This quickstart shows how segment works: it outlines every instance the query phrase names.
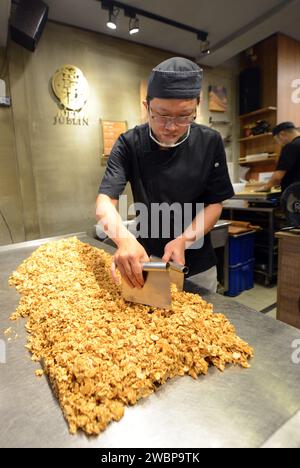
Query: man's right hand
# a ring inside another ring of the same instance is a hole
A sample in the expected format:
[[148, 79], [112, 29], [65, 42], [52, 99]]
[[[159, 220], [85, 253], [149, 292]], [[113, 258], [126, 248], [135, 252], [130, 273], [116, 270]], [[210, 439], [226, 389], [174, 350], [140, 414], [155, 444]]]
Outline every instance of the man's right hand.
[[150, 260], [145, 250], [139, 242], [134, 238], [130, 239], [124, 239], [120, 245], [114, 256], [111, 268], [112, 279], [118, 284], [118, 277], [115, 269], [119, 269], [121, 276], [131, 288], [143, 288], [144, 282], [143, 273], [141, 263], [144, 262], [149, 262]]

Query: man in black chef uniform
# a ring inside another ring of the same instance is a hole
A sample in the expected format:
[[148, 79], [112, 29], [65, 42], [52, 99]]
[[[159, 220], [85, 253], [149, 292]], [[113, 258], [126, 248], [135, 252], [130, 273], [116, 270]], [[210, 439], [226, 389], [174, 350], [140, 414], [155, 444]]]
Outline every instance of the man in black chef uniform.
[[279, 160], [276, 169], [268, 183], [259, 189], [258, 192], [270, 191], [273, 186], [281, 185], [282, 193], [290, 185], [296, 182], [300, 182], [300, 133], [292, 122], [282, 122], [274, 127], [272, 132], [275, 139], [280, 144], [282, 148]]
[[[163, 62], [153, 69], [148, 82], [147, 99], [144, 103], [148, 114], [148, 123], [136, 127], [121, 135], [112, 149], [104, 176], [100, 186], [96, 204], [96, 216], [106, 233], [117, 245], [111, 269], [113, 279], [117, 282], [116, 269], [120, 271], [123, 278], [131, 287], [141, 288], [144, 283], [140, 262], [149, 261], [150, 254], [161, 258], [165, 261], [171, 260], [189, 266], [189, 277], [200, 286], [216, 292], [217, 282], [216, 260], [209, 233], [222, 213], [222, 201], [233, 196], [234, 192], [229, 178], [223, 142], [220, 134], [208, 127], [194, 123], [200, 98], [201, 87], [203, 74], [201, 69], [193, 62], [184, 58], [174, 57]], [[146, 208], [147, 218], [147, 229], [141, 229], [137, 238], [126, 229], [116, 208], [117, 202], [129, 180], [135, 204]], [[164, 216], [164, 208], [158, 221], [153, 215], [158, 205], [169, 210], [168, 216]], [[183, 217], [178, 231], [178, 214], [181, 210]], [[175, 206], [174, 212], [169, 209]]]

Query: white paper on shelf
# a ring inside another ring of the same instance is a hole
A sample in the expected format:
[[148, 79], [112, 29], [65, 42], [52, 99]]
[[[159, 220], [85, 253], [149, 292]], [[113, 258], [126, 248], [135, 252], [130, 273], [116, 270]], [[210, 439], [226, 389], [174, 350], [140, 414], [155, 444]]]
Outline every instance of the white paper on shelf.
[[267, 182], [269, 181], [273, 174], [273, 172], [261, 172], [263, 173], [259, 173], [259, 182]]
[[227, 162], [228, 170], [230, 179], [233, 184], [234, 181], [234, 166], [233, 162]]
[[257, 161], [265, 159], [267, 159], [269, 155], [269, 153], [260, 153], [262, 154], [250, 155], [246, 155], [245, 159], [247, 160], [245, 161]]

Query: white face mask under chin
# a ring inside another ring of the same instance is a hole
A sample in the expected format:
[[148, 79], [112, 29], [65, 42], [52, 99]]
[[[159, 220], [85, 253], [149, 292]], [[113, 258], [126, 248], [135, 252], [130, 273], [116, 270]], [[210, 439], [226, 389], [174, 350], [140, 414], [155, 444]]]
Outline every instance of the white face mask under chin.
[[190, 134], [190, 127], [189, 125], [187, 133], [185, 137], [186, 138], [184, 138], [178, 142], [173, 144], [169, 144], [163, 143], [157, 140], [154, 136], [151, 128], [149, 124], [149, 134], [151, 139], [161, 147], [168, 148], [173, 148], [178, 146], [185, 142], [188, 138]]

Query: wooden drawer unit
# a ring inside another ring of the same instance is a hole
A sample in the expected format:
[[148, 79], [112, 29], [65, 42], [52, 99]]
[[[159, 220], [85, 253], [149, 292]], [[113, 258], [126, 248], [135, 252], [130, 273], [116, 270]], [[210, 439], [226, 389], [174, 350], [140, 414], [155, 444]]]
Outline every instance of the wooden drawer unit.
[[280, 232], [275, 235], [279, 238], [279, 253], [277, 303], [277, 319], [300, 329], [300, 236], [287, 233]]

